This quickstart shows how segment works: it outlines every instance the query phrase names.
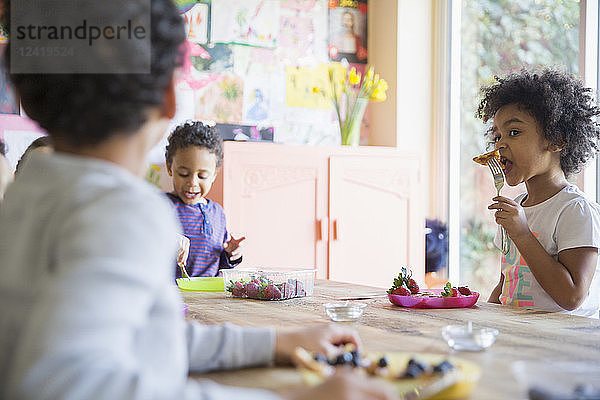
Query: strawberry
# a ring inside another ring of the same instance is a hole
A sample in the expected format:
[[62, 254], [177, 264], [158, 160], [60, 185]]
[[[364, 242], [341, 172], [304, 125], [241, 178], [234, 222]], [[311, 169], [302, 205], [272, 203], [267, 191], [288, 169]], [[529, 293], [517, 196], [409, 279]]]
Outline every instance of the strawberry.
[[245, 289], [248, 297], [252, 298], [256, 298], [258, 297], [259, 289], [259, 285], [253, 281], [245, 285]]
[[415, 280], [411, 278], [407, 280], [407, 285], [409, 289], [412, 294], [416, 294], [419, 293], [419, 287]]
[[405, 287], [403, 286], [396, 288], [391, 292], [391, 294], [396, 295], [405, 296], [409, 296], [411, 295], [411, 291]]
[[463, 295], [467, 296], [472, 295], [472, 293], [470, 289], [466, 286], [460, 286], [462, 287], [458, 287], [458, 291]]
[[457, 289], [453, 287], [452, 289], [451, 287], [451, 293], [452, 291], [451, 297], [459, 297], [460, 295]]
[[[397, 278], [394, 278], [392, 287], [386, 292], [389, 294], [397, 294], [393, 292], [399, 288], [403, 287], [406, 290], [413, 293], [418, 293], [418, 286], [414, 280], [415, 279], [411, 279], [412, 272], [407, 270], [406, 267], [403, 267]], [[416, 290], [417, 291], [413, 292], [414, 289], [411, 289], [411, 286], [415, 286]], [[413, 285], [409, 284], [409, 281], [412, 281]]]

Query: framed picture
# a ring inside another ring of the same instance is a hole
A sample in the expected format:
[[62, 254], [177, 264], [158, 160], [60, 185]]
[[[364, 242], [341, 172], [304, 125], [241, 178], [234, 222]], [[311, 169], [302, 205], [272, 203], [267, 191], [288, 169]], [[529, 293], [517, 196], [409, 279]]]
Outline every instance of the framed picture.
[[349, 63], [367, 63], [368, 54], [367, 47], [367, 0], [329, 0], [328, 4], [329, 10], [329, 44], [328, 49], [330, 61], [339, 61], [345, 58]]

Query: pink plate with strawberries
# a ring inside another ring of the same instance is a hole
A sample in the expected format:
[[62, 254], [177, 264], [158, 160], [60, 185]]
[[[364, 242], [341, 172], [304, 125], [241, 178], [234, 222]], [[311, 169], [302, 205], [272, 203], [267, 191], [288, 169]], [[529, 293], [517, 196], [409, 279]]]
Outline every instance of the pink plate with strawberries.
[[[479, 292], [471, 292], [471, 295], [461, 295], [457, 297], [441, 297], [441, 293], [445, 290], [441, 289], [427, 289], [427, 290], [416, 295], [406, 296], [388, 294], [388, 297], [391, 303], [399, 306], [413, 308], [428, 308], [432, 309], [451, 308], [464, 308], [474, 306], [479, 297]], [[430, 292], [431, 296], [423, 295]]]

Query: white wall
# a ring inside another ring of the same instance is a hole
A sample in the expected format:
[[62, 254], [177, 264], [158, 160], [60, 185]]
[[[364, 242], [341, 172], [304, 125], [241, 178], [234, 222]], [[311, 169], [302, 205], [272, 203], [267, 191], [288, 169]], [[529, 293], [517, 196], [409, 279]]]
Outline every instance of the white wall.
[[[370, 145], [394, 146], [404, 150], [414, 152], [421, 156], [423, 177], [426, 189], [425, 198], [429, 199], [429, 189], [431, 155], [433, 104], [432, 92], [433, 60], [433, 34], [432, 24], [434, 0], [369, 0], [369, 30], [368, 34], [369, 62], [389, 83], [388, 98], [384, 103], [372, 103], [370, 141]], [[430, 209], [427, 203], [426, 210]]]

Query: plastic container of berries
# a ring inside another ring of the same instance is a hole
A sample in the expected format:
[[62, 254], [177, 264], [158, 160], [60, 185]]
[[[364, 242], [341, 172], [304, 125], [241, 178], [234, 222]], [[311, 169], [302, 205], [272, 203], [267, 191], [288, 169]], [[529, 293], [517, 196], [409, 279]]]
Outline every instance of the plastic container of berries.
[[316, 271], [315, 269], [293, 270], [262, 270], [258, 268], [235, 268], [237, 269], [222, 270], [225, 291], [230, 297], [264, 300], [283, 300], [300, 297], [312, 296]]

